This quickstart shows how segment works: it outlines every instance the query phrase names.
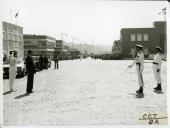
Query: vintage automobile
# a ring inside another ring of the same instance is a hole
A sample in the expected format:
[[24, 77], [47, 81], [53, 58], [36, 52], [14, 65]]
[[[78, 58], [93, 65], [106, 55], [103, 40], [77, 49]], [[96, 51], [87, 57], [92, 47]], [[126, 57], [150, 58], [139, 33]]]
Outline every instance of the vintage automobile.
[[[40, 59], [39, 61], [39, 56], [32, 56], [33, 60], [34, 60], [34, 64], [36, 72], [43, 70], [41, 68]], [[43, 62], [43, 68], [47, 69], [51, 67], [51, 61], [48, 57], [47, 59], [48, 63], [47, 61], [47, 66], [44, 66], [44, 59]]]
[[40, 71], [40, 67], [39, 58], [38, 56], [34, 56], [32, 57], [34, 61], [34, 65], [36, 72]]
[[[20, 59], [18, 59], [17, 62], [16, 66], [17, 64], [17, 72], [16, 77], [24, 77], [26, 72], [24, 61]], [[3, 78], [9, 78], [9, 62], [7, 59], [7, 61], [3, 63]]]

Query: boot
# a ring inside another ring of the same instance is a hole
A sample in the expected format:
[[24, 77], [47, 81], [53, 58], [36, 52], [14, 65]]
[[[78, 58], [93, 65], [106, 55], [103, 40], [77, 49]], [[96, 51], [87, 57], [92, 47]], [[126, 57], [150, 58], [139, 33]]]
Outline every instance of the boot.
[[154, 90], [158, 91], [162, 91], [161, 84], [158, 84], [157, 88]]
[[136, 91], [136, 93], [143, 93], [143, 87], [140, 87], [139, 90]]
[[153, 89], [156, 90], [157, 90], [158, 87], [158, 83], [157, 86]]

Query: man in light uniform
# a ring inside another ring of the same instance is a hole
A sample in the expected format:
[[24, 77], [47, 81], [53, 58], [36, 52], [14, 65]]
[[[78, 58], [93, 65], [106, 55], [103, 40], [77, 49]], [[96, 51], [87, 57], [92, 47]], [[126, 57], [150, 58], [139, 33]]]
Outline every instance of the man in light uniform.
[[161, 66], [162, 62], [161, 49], [161, 48], [157, 46], [155, 47], [156, 53], [155, 57], [154, 55], [153, 64], [153, 70], [154, 76], [156, 80], [157, 84], [157, 85], [158, 86], [153, 89], [157, 91], [162, 91], [161, 84], [161, 73], [160, 75], [161, 71]]
[[140, 86], [139, 90], [136, 91], [136, 93], [143, 93], [144, 82], [143, 81], [143, 75], [144, 65], [144, 61], [143, 46], [141, 45], [136, 45], [136, 50], [137, 54], [135, 59], [133, 63], [132, 64], [128, 66], [128, 68], [132, 68], [135, 63], [136, 65], [136, 69], [138, 77], [139, 86]]

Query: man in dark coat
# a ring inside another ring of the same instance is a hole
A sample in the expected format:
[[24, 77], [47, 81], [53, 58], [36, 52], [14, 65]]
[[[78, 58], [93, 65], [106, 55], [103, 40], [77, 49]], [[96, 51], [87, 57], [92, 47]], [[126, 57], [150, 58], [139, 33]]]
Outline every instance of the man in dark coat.
[[59, 57], [55, 57], [54, 59], [55, 67], [56, 70], [56, 66], [58, 70], [59, 68]]
[[36, 73], [33, 60], [32, 55], [32, 51], [30, 50], [28, 50], [28, 55], [26, 59], [26, 64], [27, 78], [27, 87], [26, 92], [28, 93], [32, 93], [33, 85], [34, 77], [34, 73]]
[[48, 65], [46, 54], [43, 58], [43, 69], [47, 69], [47, 63]]
[[43, 70], [43, 59], [42, 54], [39, 58], [40, 71]]
[[59, 54], [56, 50], [54, 54], [54, 60], [53, 58], [55, 65], [55, 70], [57, 66], [57, 69], [59, 69]]

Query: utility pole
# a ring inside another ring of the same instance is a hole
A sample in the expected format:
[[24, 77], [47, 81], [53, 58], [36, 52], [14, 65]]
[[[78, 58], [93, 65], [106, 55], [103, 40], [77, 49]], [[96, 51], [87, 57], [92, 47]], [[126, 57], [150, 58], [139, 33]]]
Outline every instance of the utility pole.
[[61, 33], [61, 41], [63, 41], [63, 42], [63, 46], [62, 47], [66, 44], [64, 44], [65, 43], [63, 37], [68, 35], [66, 34], [68, 33]]

